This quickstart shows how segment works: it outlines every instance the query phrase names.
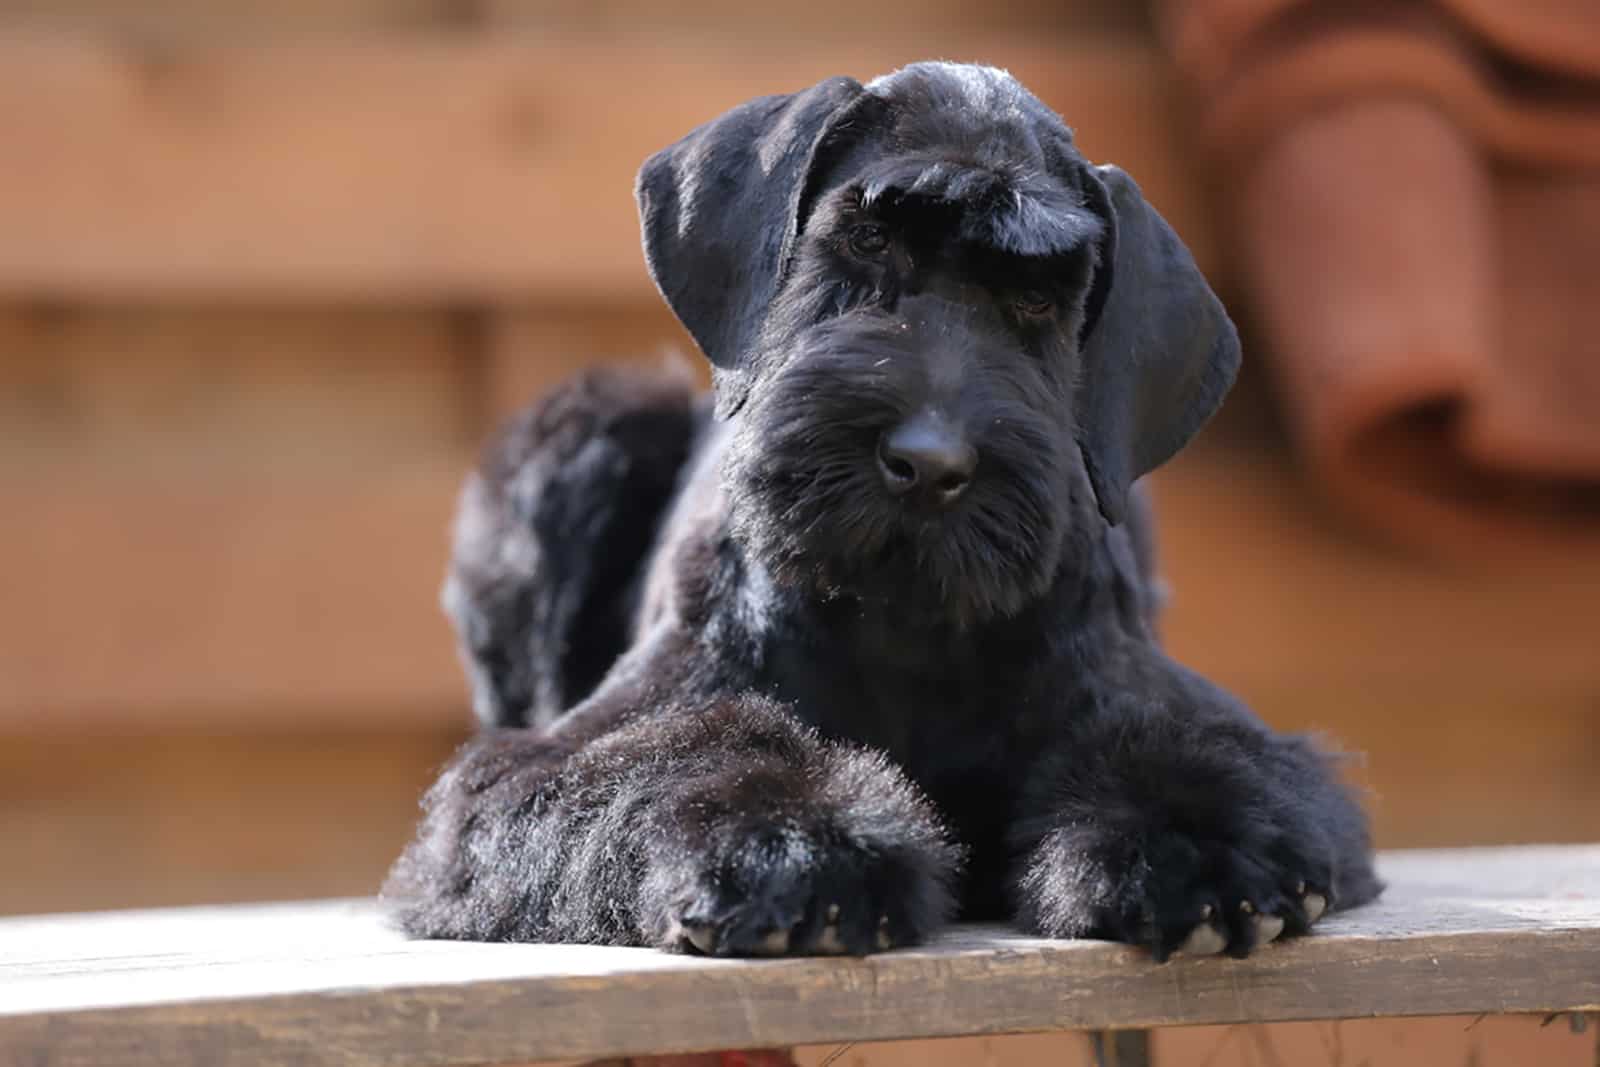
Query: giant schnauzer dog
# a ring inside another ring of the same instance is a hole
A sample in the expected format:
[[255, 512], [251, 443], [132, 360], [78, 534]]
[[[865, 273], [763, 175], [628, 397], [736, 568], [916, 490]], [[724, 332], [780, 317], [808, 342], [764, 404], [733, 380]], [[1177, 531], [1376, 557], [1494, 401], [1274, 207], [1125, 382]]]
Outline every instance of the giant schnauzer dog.
[[1185, 446], [1223, 401], [1240, 361], [1236, 330], [1181, 242], [1121, 169], [1086, 163], [1064, 122], [1004, 71], [926, 62], [864, 84], [843, 77], [734, 108], [645, 161], [637, 182], [646, 264], [666, 300], [713, 366], [714, 391], [701, 399], [686, 378], [645, 371], [595, 371], [554, 391], [502, 431], [463, 491], [445, 597], [485, 728], [460, 751], [425, 798], [423, 823], [384, 889], [403, 927], [423, 937], [648, 945], [716, 955], [857, 954], [918, 942], [951, 918], [1011, 918], [1042, 936], [1108, 938], [1147, 946], [1154, 956], [1249, 951], [1378, 894], [1365, 817], [1337, 772], [1337, 755], [1269, 729], [1232, 697], [1162, 654], [1154, 633], [1155, 581], [1140, 478]]

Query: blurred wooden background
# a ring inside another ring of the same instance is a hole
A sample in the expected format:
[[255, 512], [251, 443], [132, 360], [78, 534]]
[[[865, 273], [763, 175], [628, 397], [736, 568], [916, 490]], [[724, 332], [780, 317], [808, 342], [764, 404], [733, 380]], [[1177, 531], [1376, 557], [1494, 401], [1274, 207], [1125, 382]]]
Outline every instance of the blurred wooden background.
[[[418, 792], [469, 725], [463, 685], [436, 598], [455, 488], [489, 425], [540, 387], [587, 361], [650, 357], [684, 341], [642, 269], [630, 185], [643, 156], [742, 99], [845, 72], [864, 78], [929, 55], [1006, 65], [1067, 118], [1091, 158], [1123, 164], [1184, 236], [1226, 297], [1229, 289], [1227, 177], [1206, 174], [1185, 138], [1185, 113], [1139, 4], [1118, 0], [747, 3], [615, 0], [0, 0], [0, 857], [0, 913], [371, 892], [410, 828]], [[1390, 846], [1600, 838], [1600, 567], [1508, 575], [1454, 573], [1358, 538], [1299, 479], [1256, 360], [1221, 420], [1156, 479], [1172, 605], [1165, 633], [1179, 657], [1239, 692], [1279, 727], [1320, 729], [1364, 755], [1380, 842]], [[1234, 307], [1249, 342], [1249, 308]]]

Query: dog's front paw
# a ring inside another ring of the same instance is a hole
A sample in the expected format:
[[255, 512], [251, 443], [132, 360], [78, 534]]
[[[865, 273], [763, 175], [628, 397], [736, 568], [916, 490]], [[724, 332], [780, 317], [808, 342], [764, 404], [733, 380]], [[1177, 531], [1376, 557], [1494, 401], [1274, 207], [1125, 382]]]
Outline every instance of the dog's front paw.
[[1284, 935], [1306, 933], [1333, 904], [1333, 873], [1327, 849], [1318, 841], [1299, 843], [1285, 836], [1269, 843], [1247, 844], [1173, 830], [1145, 835], [1101, 835], [1068, 829], [1050, 835], [1036, 853], [1022, 883], [1029, 925], [1049, 936], [1092, 936], [1146, 946], [1158, 962], [1176, 953], [1197, 956], [1225, 953], [1240, 958]]
[[826, 742], [785, 714], [754, 699], [744, 699], [717, 712], [687, 720], [683, 742], [698, 762], [677, 774], [654, 799], [653, 832], [643, 844], [646, 874], [638, 889], [637, 915], [641, 940], [665, 948], [720, 956], [866, 954], [923, 940], [953, 913], [952, 888], [962, 856], [934, 810], [908, 778], [881, 753]]
[[684, 857], [677, 869], [666, 874], [658, 939], [663, 947], [716, 956], [862, 955], [922, 941], [948, 909], [948, 893], [930, 869], [932, 858], [912, 848], [883, 850], [843, 840], [832, 840], [775, 827], [754, 829]]

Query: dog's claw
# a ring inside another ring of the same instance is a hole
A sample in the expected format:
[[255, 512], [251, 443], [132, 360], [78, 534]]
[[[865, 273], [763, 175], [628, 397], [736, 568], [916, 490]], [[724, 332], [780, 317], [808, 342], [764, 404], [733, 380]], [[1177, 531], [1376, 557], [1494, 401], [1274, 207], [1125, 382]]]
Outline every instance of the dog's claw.
[[716, 927], [712, 924], [683, 921], [679, 923], [680, 936], [703, 955], [714, 955], [719, 940]]
[[825, 919], [826, 923], [831, 925], [837, 923], [841, 911], [840, 907], [836, 902], [828, 906], [825, 913]]
[[1327, 899], [1322, 893], [1308, 892], [1303, 895], [1302, 904], [1307, 924], [1314, 923], [1320, 919], [1327, 909]]
[[843, 955], [846, 951], [846, 947], [840, 938], [838, 929], [835, 924], [831, 923], [824, 927], [817, 939], [815, 947], [820, 954], [829, 955]]
[[888, 915], [880, 916], [876, 934], [876, 947], [881, 950], [889, 950], [892, 946], [892, 940], [888, 931], [889, 921]]
[[1278, 938], [1285, 928], [1285, 921], [1281, 916], [1267, 915], [1263, 914], [1256, 917], [1254, 921], [1255, 933], [1254, 944], [1261, 945], [1270, 943]]
[[1195, 956], [1209, 956], [1218, 954], [1225, 948], [1227, 941], [1223, 932], [1210, 922], [1205, 922], [1195, 927], [1179, 947], [1179, 953]]
[[776, 956], [785, 954], [788, 950], [790, 945], [790, 930], [786, 928], [780, 928], [772, 931], [766, 935], [756, 947], [756, 954]]

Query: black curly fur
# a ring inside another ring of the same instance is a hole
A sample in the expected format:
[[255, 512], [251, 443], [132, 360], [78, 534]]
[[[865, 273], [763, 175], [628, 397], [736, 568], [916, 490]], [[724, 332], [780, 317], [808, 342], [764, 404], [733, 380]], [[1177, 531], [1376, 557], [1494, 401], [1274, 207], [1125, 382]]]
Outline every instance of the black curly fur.
[[456, 550], [441, 599], [457, 629], [460, 658], [471, 681], [474, 711], [486, 726], [546, 725], [593, 690], [628, 641], [639, 593], [638, 568], [708, 412], [685, 388], [686, 376], [670, 367], [656, 370], [592, 368], [511, 419], [486, 448], [482, 469], [469, 478], [462, 492], [455, 531]]
[[[924, 939], [950, 917], [1013, 918], [1035, 933], [1135, 941], [1162, 959], [1210, 916], [1235, 955], [1255, 948], [1254, 914], [1278, 915], [1297, 934], [1316, 920], [1315, 895], [1346, 908], [1376, 896], [1365, 818], [1330, 754], [1305, 737], [1275, 734], [1226, 693], [1167, 658], [1155, 640], [1156, 582], [1144, 497], [1128, 483], [1182, 445], [1218, 404], [1238, 358], [1231, 327], [1176, 241], [1119, 174], [1081, 164], [1060, 121], [997, 72], [937, 65], [913, 68], [866, 88], [844, 79], [737, 111], [648, 165], [640, 183], [651, 268], [716, 367], [716, 420], [683, 381], [640, 372], [595, 372], [553, 392], [501, 437], [465, 493], [447, 596], [487, 729], [466, 745], [427, 796], [423, 822], [384, 890], [405, 929], [420, 936], [638, 944], [725, 954], [868, 952]], [[876, 458], [881, 436], [930, 406], [961, 427], [980, 457], [969, 488], [947, 511], [913, 507], [885, 491]], [[696, 230], [675, 220], [694, 209], [683, 174], [716, 173], [734, 197], [742, 159], [765, 150], [767, 215], [744, 219], [725, 205]], [[852, 242], [864, 220], [886, 227], [888, 251], [863, 253]], [[747, 258], [744, 280], [718, 290], [728, 248]], [[798, 144], [786, 157], [739, 127], [744, 122]], [[678, 285], [672, 264], [701, 268], [702, 288]], [[773, 236], [791, 208], [800, 219], [784, 250]]]

